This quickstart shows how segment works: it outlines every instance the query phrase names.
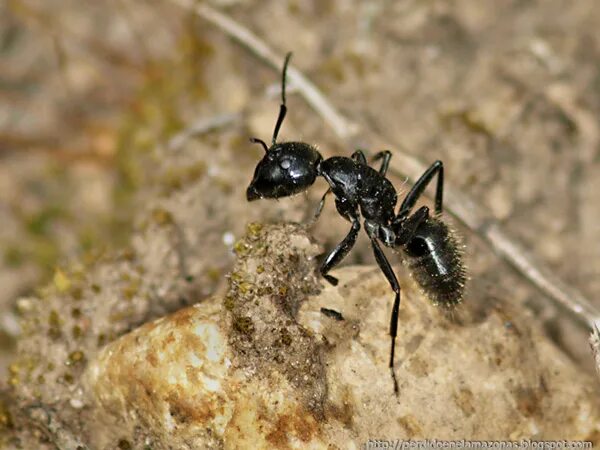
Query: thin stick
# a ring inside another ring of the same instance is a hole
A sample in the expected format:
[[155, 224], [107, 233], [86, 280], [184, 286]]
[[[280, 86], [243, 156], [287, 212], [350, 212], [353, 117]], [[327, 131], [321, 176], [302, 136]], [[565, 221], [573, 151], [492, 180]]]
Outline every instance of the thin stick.
[[[491, 215], [485, 211], [468, 197], [451, 187], [446, 186], [446, 204], [447, 210], [474, 232], [481, 236], [499, 255], [515, 268], [529, 281], [556, 303], [566, 308], [580, 321], [592, 327], [595, 320], [600, 319], [600, 311], [579, 292], [561, 282], [551, 271], [525, 252], [522, 248], [506, 235], [499, 224], [493, 220]], [[256, 35], [229, 17], [205, 4], [196, 4], [189, 0], [172, 0], [211, 23], [245, 47], [277, 71], [283, 58], [276, 54]], [[297, 69], [290, 67], [288, 76], [309, 105], [316, 111], [341, 139], [349, 141], [359, 135], [361, 128], [339, 113], [322, 93]], [[427, 166], [418, 159], [399, 149], [394, 155], [391, 169], [396, 175], [405, 176], [414, 181], [426, 170]]]
[[233, 122], [239, 118], [239, 114], [223, 114], [208, 118], [202, 117], [192, 123], [187, 127], [170, 138], [167, 143], [167, 148], [169, 152], [174, 152], [180, 149], [187, 141], [195, 136], [206, 133], [215, 129], [223, 127]]

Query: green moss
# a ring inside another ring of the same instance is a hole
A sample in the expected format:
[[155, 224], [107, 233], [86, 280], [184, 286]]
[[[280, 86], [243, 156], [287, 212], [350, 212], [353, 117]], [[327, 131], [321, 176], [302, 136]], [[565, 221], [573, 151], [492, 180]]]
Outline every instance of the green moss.
[[82, 363], [84, 360], [85, 362], [85, 356], [83, 352], [79, 350], [70, 353], [67, 360], [66, 365], [70, 366]]
[[206, 269], [206, 275], [210, 281], [214, 282], [218, 282], [221, 278], [222, 272], [219, 268], [213, 268], [215, 267], [211, 268]]
[[262, 224], [258, 222], [249, 222], [247, 226], [246, 231], [249, 237], [258, 237], [263, 228]]
[[253, 323], [251, 318], [242, 316], [240, 317], [235, 317], [233, 321], [233, 325], [236, 331], [243, 334], [251, 334], [255, 331]]
[[55, 339], [59, 339], [62, 335], [61, 326], [61, 321], [58, 314], [56, 310], [52, 310], [49, 314], [48, 321], [49, 328], [48, 330], [48, 334], [51, 338]]
[[248, 253], [249, 249], [251, 248], [248, 244], [245, 239], [240, 239], [234, 244], [233, 249], [237, 256], [242, 256]]
[[239, 286], [239, 290], [241, 294], [246, 294], [252, 291], [253, 286], [252, 283], [246, 282], [242, 282]]
[[280, 340], [283, 345], [287, 346], [291, 345], [292, 341], [292, 338], [288, 331], [284, 329], [281, 329], [281, 335]]
[[72, 283], [68, 275], [61, 268], [57, 268], [54, 274], [53, 281], [54, 285], [58, 292], [63, 293], [68, 292], [71, 287]]
[[3, 429], [5, 430], [10, 429], [14, 427], [14, 425], [11, 414], [8, 408], [5, 404], [4, 402], [0, 402], [0, 430]]
[[[85, 225], [78, 233], [78, 241], [81, 251], [86, 252], [93, 250], [98, 244], [98, 243], [102, 241], [103, 237], [99, 229], [95, 226]], [[107, 224], [102, 224], [105, 225], [105, 229]]]
[[75, 286], [71, 289], [71, 295], [73, 299], [73, 300], [80, 301], [83, 297], [83, 288], [79, 285]]
[[28, 242], [27, 249], [29, 254], [28, 258], [38, 264], [41, 268], [49, 273], [58, 259], [60, 254], [60, 250], [57, 243], [50, 238], [33, 238]]
[[48, 233], [50, 224], [57, 219], [65, 215], [64, 209], [58, 206], [53, 205], [49, 205], [40, 210], [32, 213], [32, 214], [25, 218], [25, 227], [28, 232], [33, 235], [42, 236], [46, 235]]
[[152, 212], [152, 218], [155, 223], [161, 226], [169, 225], [174, 222], [172, 214], [168, 211], [162, 208], [155, 208]]
[[232, 282], [237, 283], [241, 282], [243, 279], [243, 277], [241, 273], [239, 272], [232, 272], [229, 277]]
[[233, 297], [231, 296], [226, 296], [223, 302], [224, 307], [228, 310], [230, 311], [234, 309], [235, 305], [235, 301]]
[[70, 385], [74, 383], [74, 378], [72, 374], [68, 373], [64, 373], [62, 376], [62, 381], [65, 383]]
[[140, 280], [138, 279], [133, 279], [123, 288], [122, 293], [123, 297], [127, 300], [131, 300], [138, 294], [140, 287]]
[[13, 268], [17, 268], [21, 266], [26, 259], [27, 255], [22, 247], [8, 245], [4, 251], [4, 261], [7, 266]]
[[72, 335], [74, 339], [78, 339], [82, 337], [83, 333], [83, 332], [82, 328], [78, 325], [74, 325], [72, 329]]

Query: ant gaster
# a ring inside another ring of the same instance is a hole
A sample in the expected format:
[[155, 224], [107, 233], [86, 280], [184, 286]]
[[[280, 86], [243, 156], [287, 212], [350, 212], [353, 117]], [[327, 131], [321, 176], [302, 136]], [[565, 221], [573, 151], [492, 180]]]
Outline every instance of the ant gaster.
[[[382, 151], [375, 155], [374, 160], [382, 160], [378, 171], [370, 167], [363, 152], [359, 150], [353, 153], [351, 157], [332, 157], [324, 160], [315, 147], [303, 142], [277, 142], [278, 133], [287, 112], [285, 93], [286, 72], [291, 53], [287, 53], [282, 74], [282, 102], [270, 146], [258, 138], [251, 138], [252, 142], [260, 144], [267, 153], [257, 165], [252, 181], [247, 189], [247, 201], [263, 198], [278, 198], [292, 195], [306, 190], [313, 184], [317, 176], [322, 176], [329, 185], [319, 204], [315, 217], [319, 216], [329, 193], [334, 194], [337, 211], [352, 224], [349, 233], [326, 257], [320, 267], [320, 274], [334, 286], [339, 281], [328, 272], [340, 263], [354, 245], [361, 227], [361, 217], [372, 247], [376, 261], [395, 293], [390, 324], [391, 347], [389, 364], [394, 385], [394, 391], [398, 394], [398, 386], [394, 371], [394, 359], [400, 301], [400, 286], [394, 272], [379, 243], [390, 248], [402, 250], [407, 264], [417, 282], [434, 303], [449, 307], [456, 305], [462, 299], [465, 277], [459, 247], [450, 230], [438, 217], [442, 212], [444, 169], [441, 161], [436, 161], [425, 171], [405, 197], [396, 214], [397, 193], [391, 182], [385, 177], [391, 157], [391, 151]], [[422, 206], [411, 214], [413, 208], [427, 186], [437, 174], [435, 216], [431, 216], [427, 206]]]

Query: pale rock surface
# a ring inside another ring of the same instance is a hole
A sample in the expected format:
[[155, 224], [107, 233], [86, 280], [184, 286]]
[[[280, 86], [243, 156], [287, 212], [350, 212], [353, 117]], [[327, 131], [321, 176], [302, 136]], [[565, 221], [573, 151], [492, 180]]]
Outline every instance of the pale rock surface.
[[[263, 227], [255, 224], [237, 245], [238, 261], [230, 277], [230, 290], [225, 298], [214, 297], [138, 328], [107, 346], [89, 365], [84, 376], [85, 391], [95, 406], [96, 429], [94, 448], [106, 448], [115, 435], [125, 436], [138, 447], [155, 449], [252, 448], [359, 448], [369, 439], [556, 439], [595, 440], [599, 429], [598, 391], [595, 381], [577, 371], [558, 349], [543, 337], [531, 313], [501, 303], [472, 305], [469, 296], [457, 311], [448, 314], [428, 303], [410, 278], [401, 276], [402, 296], [396, 364], [400, 393], [396, 398], [387, 364], [390, 344], [387, 332], [393, 295], [382, 274], [375, 267], [347, 267], [334, 272], [341, 280], [338, 288], [327, 286], [316, 296], [320, 284], [312, 270], [318, 250], [301, 227], [293, 225]], [[335, 310], [343, 314], [343, 322], [322, 314], [321, 307]]]

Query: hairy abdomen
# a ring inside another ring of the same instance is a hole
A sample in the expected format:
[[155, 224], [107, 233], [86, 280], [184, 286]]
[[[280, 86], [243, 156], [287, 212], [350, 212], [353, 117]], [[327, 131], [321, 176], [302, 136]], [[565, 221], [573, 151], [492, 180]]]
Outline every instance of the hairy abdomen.
[[437, 218], [430, 217], [419, 226], [413, 239], [403, 246], [405, 263], [410, 270], [414, 278], [428, 296], [434, 303], [442, 306], [451, 307], [457, 304], [462, 300], [466, 278], [460, 247], [456, 238], [446, 224]]

